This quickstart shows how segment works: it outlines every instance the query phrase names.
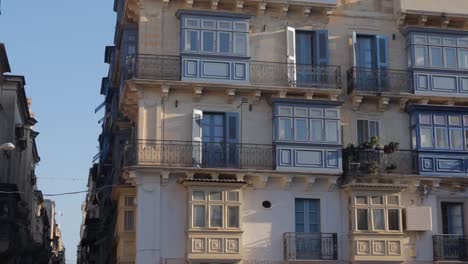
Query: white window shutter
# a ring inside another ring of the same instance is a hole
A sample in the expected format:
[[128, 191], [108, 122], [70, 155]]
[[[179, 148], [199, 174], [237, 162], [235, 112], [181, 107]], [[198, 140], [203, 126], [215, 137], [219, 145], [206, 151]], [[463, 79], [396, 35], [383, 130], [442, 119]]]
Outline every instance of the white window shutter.
[[192, 162], [193, 166], [199, 167], [202, 163], [202, 127], [203, 111], [195, 109], [193, 110], [192, 129]]
[[286, 31], [287, 51], [288, 74], [289, 83], [293, 85], [290, 86], [295, 86], [297, 78], [296, 69], [296, 33], [295, 28], [289, 27], [288, 26]]

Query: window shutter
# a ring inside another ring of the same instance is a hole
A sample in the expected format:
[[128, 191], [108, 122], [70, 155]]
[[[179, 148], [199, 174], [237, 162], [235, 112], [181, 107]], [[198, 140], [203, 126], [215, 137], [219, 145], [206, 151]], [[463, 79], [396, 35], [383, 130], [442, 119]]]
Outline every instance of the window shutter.
[[193, 110], [192, 129], [192, 142], [193, 140], [192, 146], [192, 164], [195, 166], [200, 166], [202, 163], [202, 127], [203, 111], [195, 109]]
[[328, 36], [328, 31], [326, 30], [317, 30], [315, 36], [315, 43], [314, 48], [315, 46], [315, 51], [316, 57], [315, 55], [316, 61], [316, 65], [328, 65], [329, 63], [329, 57]]
[[240, 129], [239, 118], [239, 114], [235, 112], [229, 112], [225, 114], [226, 119], [225, 123], [226, 149], [226, 160], [228, 167], [238, 167], [239, 163], [239, 152], [241, 149], [239, 142]]
[[288, 26], [286, 31], [287, 45], [287, 49], [288, 77], [289, 83], [295, 85], [297, 77], [296, 74], [296, 35], [295, 28], [289, 27]]
[[386, 36], [378, 35], [380, 36], [376, 36], [377, 46], [377, 56], [378, 68], [388, 68], [389, 64], [388, 49], [388, 43], [387, 38]]
[[357, 35], [355, 31], [353, 31], [352, 38], [352, 46], [353, 62], [353, 67], [357, 67]]

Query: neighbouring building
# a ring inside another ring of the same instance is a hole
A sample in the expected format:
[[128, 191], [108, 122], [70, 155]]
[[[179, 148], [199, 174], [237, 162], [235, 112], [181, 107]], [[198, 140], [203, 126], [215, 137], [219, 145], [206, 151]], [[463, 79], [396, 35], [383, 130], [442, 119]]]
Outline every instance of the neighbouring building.
[[101, 93], [106, 99], [96, 110], [104, 109], [100, 149], [90, 173], [79, 254], [79, 263], [194, 263], [375, 263], [468, 263], [468, 29], [468, 2], [464, 0], [340, 0], [275, 1], [231, 0], [115, 0], [114, 7], [117, 17], [114, 45], [106, 48], [104, 61], [109, 64], [109, 72], [102, 82]]
[[10, 68], [4, 44], [0, 42], [0, 146], [10, 142], [16, 147], [12, 149], [0, 149], [0, 262], [5, 264], [20, 263], [30, 264], [41, 263], [50, 263], [52, 252], [52, 248], [48, 235], [54, 228], [51, 224], [51, 216], [45, 209], [45, 201], [42, 192], [37, 189], [37, 177], [34, 170], [40, 160], [35, 139], [40, 134], [32, 129], [36, 122], [30, 109], [31, 100], [26, 98], [25, 87], [26, 83], [23, 76], [9, 75]]

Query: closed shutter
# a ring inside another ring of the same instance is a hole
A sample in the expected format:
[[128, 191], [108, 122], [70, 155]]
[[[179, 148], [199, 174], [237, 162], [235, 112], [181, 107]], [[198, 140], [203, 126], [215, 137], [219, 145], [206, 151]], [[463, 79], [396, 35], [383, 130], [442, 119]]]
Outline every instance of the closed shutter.
[[239, 143], [239, 139], [240, 133], [239, 114], [235, 112], [229, 112], [225, 114], [226, 119], [225, 124], [226, 147], [227, 167], [239, 167], [239, 160], [240, 152], [242, 149]]
[[296, 33], [295, 28], [289, 27], [288, 26], [286, 31], [287, 45], [287, 60], [288, 66], [287, 64], [288, 79], [291, 86], [295, 86], [297, 77], [296, 70]]
[[388, 49], [388, 43], [387, 38], [388, 37], [379, 35], [380, 36], [376, 36], [377, 48], [377, 58], [378, 68], [384, 68], [382, 69], [388, 68], [389, 64]]
[[352, 57], [353, 63], [353, 67], [357, 67], [357, 35], [355, 31], [353, 31], [352, 36], [352, 51], [353, 59]]

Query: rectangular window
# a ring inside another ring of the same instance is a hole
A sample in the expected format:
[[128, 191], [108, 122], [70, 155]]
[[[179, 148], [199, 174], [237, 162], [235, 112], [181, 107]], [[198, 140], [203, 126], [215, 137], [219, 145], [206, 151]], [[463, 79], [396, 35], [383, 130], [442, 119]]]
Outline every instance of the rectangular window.
[[400, 229], [399, 222], [399, 210], [395, 209], [389, 209], [388, 212], [388, 224], [389, 228], [387, 228], [391, 231], [399, 231]]
[[295, 199], [295, 214], [296, 232], [316, 233], [320, 231], [320, 199]]
[[203, 205], [194, 205], [193, 208], [193, 227], [204, 227], [206, 226], [205, 221], [206, 207]]
[[323, 124], [322, 120], [319, 120], [313, 119], [309, 122], [311, 122], [311, 140], [314, 141], [319, 142], [323, 141]]
[[211, 31], [203, 31], [202, 34], [202, 51], [207, 52], [215, 52], [215, 32]]
[[338, 142], [338, 121], [328, 121], [327, 119], [326, 124], [326, 131], [325, 133], [327, 142]]
[[228, 227], [233, 227], [238, 228], [239, 226], [239, 207], [237, 206], [228, 206], [228, 212], [227, 210], [228, 216]]
[[124, 205], [127, 206], [131, 207], [134, 206], [134, 197], [132, 196], [126, 196], [125, 199]]
[[450, 141], [451, 149], [463, 149], [463, 140], [462, 129], [455, 129], [451, 128], [450, 131]]
[[468, 149], [468, 130], [463, 131], [465, 132], [465, 149]]
[[218, 40], [219, 52], [222, 53], [230, 53], [231, 51], [231, 33], [225, 32], [221, 32], [219, 33], [218, 34]]
[[297, 118], [294, 120], [295, 124], [295, 140], [300, 141], [308, 141], [308, 128], [307, 119], [301, 119]]
[[364, 120], [359, 120], [358, 119], [357, 124], [358, 143], [361, 144], [368, 141], [373, 137], [378, 137], [379, 135], [379, 123], [378, 121]]
[[430, 65], [433, 67], [441, 67], [443, 66], [442, 53], [442, 48], [438, 47], [431, 47], [429, 48], [430, 56]]
[[220, 205], [211, 205], [210, 208], [210, 227], [222, 227], [223, 212], [222, 208], [224, 208]]
[[134, 229], [134, 211], [132, 210], [125, 210], [124, 215], [124, 231], [133, 231]]
[[442, 218], [443, 234], [464, 235], [463, 218], [463, 203], [453, 202], [442, 202], [441, 204], [442, 214]]
[[447, 149], [448, 147], [448, 141], [447, 128], [443, 127], [436, 127], [435, 130], [436, 144], [436, 148]]
[[385, 222], [384, 213], [384, 209], [374, 209], [372, 210], [373, 222], [373, 229], [376, 230], [384, 230], [385, 228]]
[[458, 50], [459, 62], [459, 67], [463, 69], [467, 69], [468, 67], [468, 49], [460, 49]]
[[456, 48], [444, 48], [444, 57], [445, 67], [452, 68], [457, 68], [457, 52]]
[[198, 36], [199, 32], [197, 31], [192, 30], [188, 30], [186, 31], [185, 32], [185, 50], [188, 51], [198, 51]]
[[248, 43], [247, 45], [248, 39], [247, 34], [241, 33], [235, 33], [234, 36], [234, 53], [236, 54], [243, 55], [247, 55], [248, 53], [248, 49], [247, 51]]
[[210, 201], [221, 201], [222, 199], [222, 193], [220, 192], [210, 192]]
[[424, 148], [432, 148], [433, 146], [433, 141], [432, 128], [421, 127], [420, 129], [420, 133], [421, 147]]
[[239, 192], [229, 192], [228, 195], [228, 201], [239, 201]]
[[290, 118], [279, 118], [279, 139], [282, 140], [291, 140], [292, 138], [292, 119]]
[[362, 231], [366, 231], [369, 230], [368, 225], [368, 210], [366, 209], [357, 209], [357, 229]]
[[427, 60], [428, 55], [427, 52], [427, 48], [423, 46], [416, 46], [415, 49], [415, 65], [418, 66], [424, 66], [427, 64], [428, 58]]

